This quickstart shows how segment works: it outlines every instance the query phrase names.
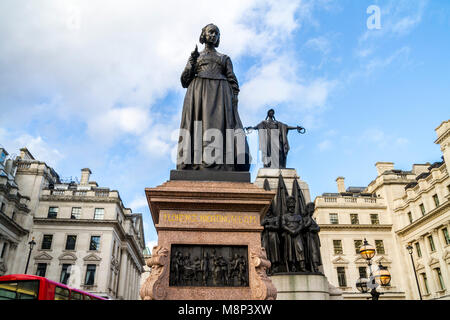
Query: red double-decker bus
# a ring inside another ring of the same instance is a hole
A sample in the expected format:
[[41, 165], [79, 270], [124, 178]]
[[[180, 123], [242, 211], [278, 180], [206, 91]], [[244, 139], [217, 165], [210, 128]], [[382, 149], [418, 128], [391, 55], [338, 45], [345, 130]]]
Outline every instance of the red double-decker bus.
[[38, 300], [108, 300], [106, 299], [81, 290], [75, 289], [60, 283], [39, 276], [22, 274], [13, 274], [13, 275], [0, 276], [0, 300], [27, 300], [31, 299]]

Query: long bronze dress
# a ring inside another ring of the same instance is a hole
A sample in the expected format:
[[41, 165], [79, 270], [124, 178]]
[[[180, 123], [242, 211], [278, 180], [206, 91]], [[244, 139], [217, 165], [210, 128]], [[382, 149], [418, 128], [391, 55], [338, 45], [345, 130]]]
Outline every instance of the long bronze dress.
[[[203, 169], [237, 171], [248, 171], [250, 167], [250, 160], [247, 141], [237, 109], [237, 102], [233, 103], [233, 96], [237, 97], [239, 90], [238, 82], [233, 70], [231, 59], [226, 55], [213, 51], [201, 51], [193, 71], [189, 60], [181, 77], [182, 86], [187, 89], [184, 101], [180, 128], [191, 134], [190, 143], [183, 142], [183, 138], [180, 133], [177, 167], [178, 170], [196, 170]], [[223, 154], [219, 156], [219, 160], [207, 164], [203, 158], [203, 151], [210, 141], [203, 141], [202, 137], [208, 129], [217, 129], [223, 134]], [[227, 144], [226, 129], [239, 129], [239, 138], [235, 138], [231, 141], [234, 145], [233, 163], [229, 164], [226, 160]], [[196, 139], [202, 141], [202, 147], [195, 144]], [[240, 144], [238, 149], [235, 141], [244, 141], [244, 145]], [[243, 159], [244, 156], [245, 160], [238, 164], [236, 159]], [[183, 155], [183, 146], [188, 148], [184, 150], [189, 154]], [[239, 155], [237, 150], [241, 151]]]
[[[287, 155], [290, 149], [287, 137], [288, 131], [288, 126], [281, 122], [274, 120], [270, 119], [266, 119], [258, 124], [255, 128], [258, 129], [259, 137], [259, 148], [262, 153], [262, 159], [264, 167], [267, 168], [273, 167], [274, 168], [286, 168]], [[278, 147], [278, 164], [273, 162], [275, 156], [277, 155], [272, 155], [272, 149], [277, 150], [274, 143], [277, 143]], [[272, 130], [278, 130], [278, 134], [276, 135], [276, 131]]]

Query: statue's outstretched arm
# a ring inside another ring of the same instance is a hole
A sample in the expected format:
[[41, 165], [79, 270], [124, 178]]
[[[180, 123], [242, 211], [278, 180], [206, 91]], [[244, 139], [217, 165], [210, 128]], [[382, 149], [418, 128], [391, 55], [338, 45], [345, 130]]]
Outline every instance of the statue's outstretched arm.
[[299, 132], [297, 133], [303, 134], [307, 131], [306, 130], [304, 127], [300, 126], [287, 126], [287, 130], [296, 130]]

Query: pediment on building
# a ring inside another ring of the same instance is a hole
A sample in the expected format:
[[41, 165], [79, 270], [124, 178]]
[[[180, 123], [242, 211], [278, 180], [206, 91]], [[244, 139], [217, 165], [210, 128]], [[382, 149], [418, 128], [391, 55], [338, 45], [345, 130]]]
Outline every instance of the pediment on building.
[[343, 256], [339, 256], [337, 257], [333, 260], [332, 261], [333, 264], [349, 264], [349, 261], [342, 257]]
[[417, 271], [418, 270], [419, 272], [419, 270], [424, 269], [424, 265], [420, 263], [417, 263], [415, 267]]
[[84, 261], [89, 262], [100, 262], [101, 260], [101, 258], [95, 254], [93, 253], [90, 254], [83, 259]]
[[43, 252], [39, 254], [34, 257], [34, 260], [41, 260], [39, 261], [46, 260], [51, 260], [54, 258], [45, 252]]
[[375, 260], [376, 264], [382, 263], [380, 264], [384, 265], [387, 265], [392, 263], [392, 261], [386, 257], [385, 256], [381, 256], [381, 257]]
[[445, 250], [443, 254], [443, 259], [448, 263], [450, 263], [450, 252], [449, 250]]
[[76, 260], [77, 258], [75, 254], [71, 253], [64, 253], [57, 258], [60, 260]]
[[432, 258], [428, 261], [428, 265], [431, 266], [437, 264], [439, 264], [439, 260], [433, 257], [434, 258]]
[[355, 262], [353, 263], [358, 264], [367, 265], [367, 260], [361, 257], [359, 257], [353, 261]]

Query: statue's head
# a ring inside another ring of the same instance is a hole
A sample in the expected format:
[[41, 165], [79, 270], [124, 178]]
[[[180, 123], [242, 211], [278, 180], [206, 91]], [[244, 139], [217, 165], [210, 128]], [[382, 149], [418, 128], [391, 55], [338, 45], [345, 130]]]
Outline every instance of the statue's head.
[[307, 215], [311, 216], [311, 218], [313, 214], [315, 209], [315, 204], [311, 202], [306, 205], [306, 211]]
[[267, 114], [266, 119], [275, 119], [274, 114], [275, 114], [275, 110], [273, 109], [269, 109], [271, 110], [268, 110]]
[[220, 32], [219, 28], [215, 25], [211, 23], [207, 25], [203, 28], [200, 36], [199, 41], [202, 44], [206, 43], [210, 43], [212, 44], [216, 47], [218, 47], [220, 42]]
[[289, 196], [286, 200], [287, 209], [289, 213], [294, 213], [295, 211], [295, 198], [293, 196]]

